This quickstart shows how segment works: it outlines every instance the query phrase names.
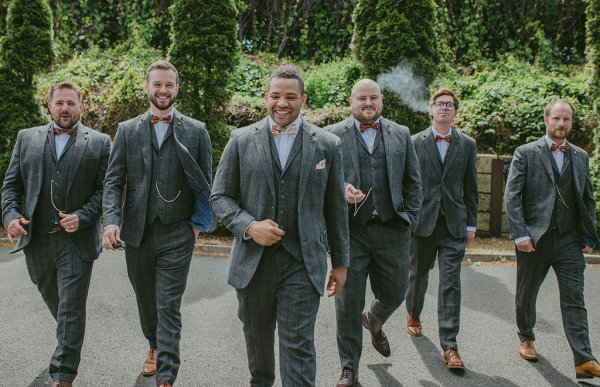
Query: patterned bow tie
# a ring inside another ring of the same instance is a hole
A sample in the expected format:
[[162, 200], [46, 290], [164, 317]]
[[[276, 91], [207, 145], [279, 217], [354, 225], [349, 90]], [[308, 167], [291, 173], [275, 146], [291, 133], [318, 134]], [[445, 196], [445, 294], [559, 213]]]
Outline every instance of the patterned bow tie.
[[359, 131], [362, 133], [364, 133], [367, 129], [371, 128], [372, 129], [377, 130], [380, 128], [380, 124], [377, 122], [376, 122], [369, 124], [363, 123], [361, 122], [359, 127]]
[[151, 114], [150, 119], [151, 124], [154, 125], [159, 122], [164, 122], [168, 124], [170, 124], [171, 120], [172, 120], [172, 116], [168, 115], [164, 116], [160, 116], [153, 114]]
[[74, 129], [72, 128], [67, 128], [65, 129], [58, 127], [55, 126], [53, 130], [55, 135], [59, 135], [64, 134], [70, 135], [74, 133]]
[[272, 126], [271, 131], [272, 136], [275, 137], [283, 133], [286, 133], [293, 136], [297, 134], [297, 129], [295, 124], [291, 124], [283, 127], [276, 124]]
[[559, 145], [555, 143], [552, 143], [550, 147], [551, 151], [554, 151], [559, 150], [564, 153], [565, 153], [569, 150], [570, 146], [567, 144], [563, 145]]
[[434, 139], [435, 142], [446, 141], [446, 142], [450, 142], [452, 141], [452, 137], [451, 135], [444, 137], [440, 135], [436, 135]]

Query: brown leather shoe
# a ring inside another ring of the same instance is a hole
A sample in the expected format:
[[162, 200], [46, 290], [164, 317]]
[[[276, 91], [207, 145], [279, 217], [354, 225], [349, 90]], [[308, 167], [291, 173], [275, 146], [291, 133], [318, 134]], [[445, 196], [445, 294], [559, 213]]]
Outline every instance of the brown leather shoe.
[[389, 357], [391, 354], [390, 346], [387, 338], [383, 330], [377, 333], [372, 330], [367, 311], [362, 314], [362, 323], [365, 328], [371, 333], [372, 343], [374, 347], [379, 353], [385, 357]]
[[148, 352], [142, 366], [142, 375], [145, 376], [151, 376], [155, 374], [156, 374], [157, 370], [156, 359], [157, 349], [156, 347], [152, 347]]
[[455, 349], [449, 349], [444, 351], [444, 360], [446, 363], [448, 368], [453, 369], [464, 369], [465, 367], [464, 363], [461, 358], [457, 350]]
[[533, 340], [524, 340], [520, 342], [519, 347], [519, 353], [522, 358], [529, 361], [536, 361], [539, 359], [539, 355], [536, 351], [534, 345]]
[[58, 381], [52, 381], [51, 386], [52, 387], [72, 387], [72, 383], [71, 381], [67, 381], [62, 380]]
[[575, 367], [576, 378], [587, 378], [600, 377], [600, 364], [595, 360], [589, 360]]
[[421, 336], [422, 334], [422, 324], [419, 318], [415, 319], [409, 314], [407, 314], [406, 319], [406, 331], [412, 336], [416, 336], [414, 337]]
[[163, 382], [159, 384], [158, 387], [173, 387], [173, 385], [172, 384], [168, 384], [168, 383]]
[[358, 374], [353, 370], [349, 368], [344, 368], [338, 381], [336, 384], [336, 387], [348, 387], [355, 386], [358, 380]]

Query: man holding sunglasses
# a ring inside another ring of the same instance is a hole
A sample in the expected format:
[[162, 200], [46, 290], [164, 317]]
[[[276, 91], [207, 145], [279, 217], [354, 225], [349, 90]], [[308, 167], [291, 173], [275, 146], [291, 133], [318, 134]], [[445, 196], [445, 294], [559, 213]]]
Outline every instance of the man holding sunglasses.
[[52, 381], [51, 387], [70, 387], [77, 374], [84, 334], [86, 315], [86, 302], [93, 262], [100, 255], [100, 222], [103, 181], [110, 151], [110, 137], [83, 125], [80, 121], [83, 106], [80, 87], [72, 82], [63, 82], [50, 87], [48, 108], [53, 121], [49, 124], [19, 131], [2, 189], [2, 212], [3, 220], [10, 242], [19, 237], [15, 252], [23, 249], [29, 274], [57, 323], [58, 344], [50, 362], [49, 371]]

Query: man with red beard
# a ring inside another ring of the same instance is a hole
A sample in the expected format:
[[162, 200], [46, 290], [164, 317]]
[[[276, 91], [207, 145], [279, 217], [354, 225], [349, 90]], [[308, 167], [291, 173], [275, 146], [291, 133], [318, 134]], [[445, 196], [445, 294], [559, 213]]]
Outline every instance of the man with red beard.
[[177, 69], [168, 61], [160, 60], [148, 66], [144, 87], [150, 102], [150, 111], [119, 125], [115, 138], [104, 185], [104, 203], [105, 225], [102, 243], [106, 249], [125, 248], [128, 275], [135, 292], [142, 330], [150, 347], [142, 366], [142, 375], [148, 376], [156, 375], [156, 385], [161, 386], [173, 386], [180, 365], [179, 350], [180, 331], [182, 327], [180, 309], [195, 241], [199, 233], [211, 231], [215, 225], [209, 202], [211, 170], [211, 144], [204, 123], [183, 115], [173, 107], [179, 88]]
[[[341, 138], [344, 168], [345, 188], [345, 197], [349, 210], [350, 260], [345, 287], [336, 300], [337, 341], [342, 371], [337, 387], [356, 386], [362, 347], [362, 325], [369, 331], [374, 348], [383, 356], [389, 357], [391, 353], [389, 342], [382, 328], [384, 324], [403, 301], [408, 284], [409, 262], [410, 230], [416, 228], [421, 201], [421, 181], [417, 156], [408, 128], [381, 117], [384, 97], [378, 84], [369, 79], [362, 79], [354, 85], [349, 100], [352, 116], [325, 129]], [[375, 297], [368, 310], [364, 311], [367, 276]]]
[[26, 264], [31, 280], [37, 287], [56, 322], [57, 347], [50, 361], [49, 373], [53, 381], [51, 387], [70, 387], [77, 373], [84, 336], [86, 316], [86, 302], [93, 264], [100, 253], [100, 218], [102, 211], [102, 185], [110, 151], [110, 137], [83, 125], [79, 120], [83, 107], [80, 86], [70, 82], [62, 82], [50, 88], [48, 107], [52, 120], [51, 124], [19, 131], [2, 189], [2, 214], [9, 241], [19, 238], [16, 248], [13, 252], [24, 250]]

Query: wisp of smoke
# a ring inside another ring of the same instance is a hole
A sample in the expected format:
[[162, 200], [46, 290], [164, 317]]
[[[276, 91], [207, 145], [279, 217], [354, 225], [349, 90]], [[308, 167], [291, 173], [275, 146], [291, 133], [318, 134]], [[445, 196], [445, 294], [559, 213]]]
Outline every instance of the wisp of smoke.
[[412, 66], [408, 63], [404, 61], [397, 66], [393, 68], [388, 73], [380, 74], [377, 78], [377, 82], [380, 87], [394, 92], [401, 100], [406, 105], [414, 111], [421, 112], [428, 112], [428, 100], [426, 92], [427, 90], [425, 81], [422, 77], [415, 75]]

